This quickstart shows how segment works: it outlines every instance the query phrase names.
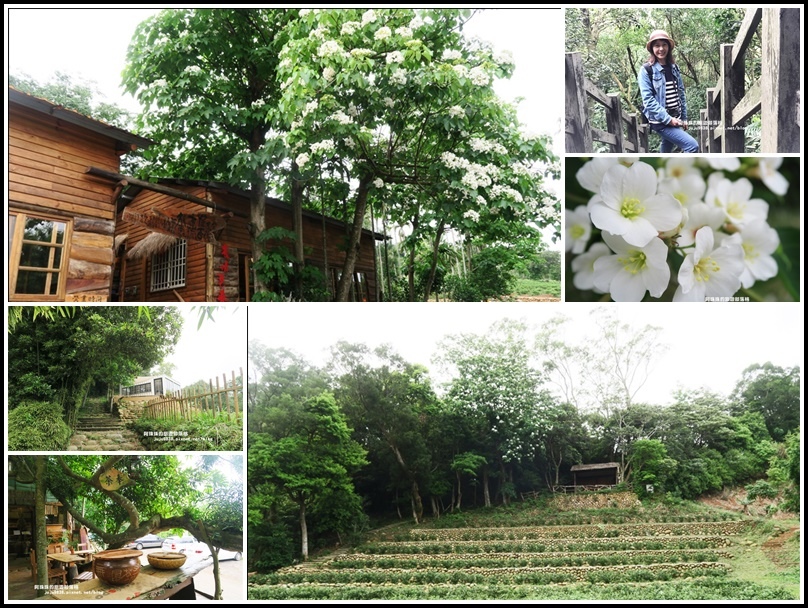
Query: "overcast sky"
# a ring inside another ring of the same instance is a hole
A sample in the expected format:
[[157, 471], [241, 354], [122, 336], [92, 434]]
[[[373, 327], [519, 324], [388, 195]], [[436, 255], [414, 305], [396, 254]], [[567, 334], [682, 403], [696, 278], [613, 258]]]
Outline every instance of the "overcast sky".
[[177, 305], [185, 319], [180, 340], [173, 354], [165, 359], [176, 366], [172, 377], [183, 386], [187, 386], [199, 380], [209, 381], [218, 378], [221, 386], [223, 384], [222, 375], [226, 374], [229, 381], [232, 371], [238, 376], [241, 369], [247, 374], [246, 359], [247, 312], [245, 306], [233, 304], [214, 309], [213, 320], [206, 319], [198, 329], [199, 307], [188, 305]]
[[[341, 340], [376, 346], [388, 342], [409, 362], [425, 364], [430, 370], [437, 371], [431, 360], [442, 337], [462, 333], [484, 334], [495, 321], [502, 318], [523, 319], [529, 324], [540, 326], [555, 315], [563, 314], [571, 319], [568, 338], [571, 342], [594, 341], [599, 335], [590, 313], [597, 306], [584, 303], [440, 303], [364, 305], [358, 304], [339, 305], [327, 304], [298, 304], [281, 309], [274, 306], [250, 306], [248, 337], [267, 346], [289, 348], [316, 365], [326, 365], [330, 346]], [[678, 303], [601, 304], [616, 313], [621, 321], [637, 329], [649, 324], [662, 327], [661, 342], [666, 345], [637, 400], [661, 405], [670, 403], [675, 390], [705, 387], [727, 396], [748, 366], [769, 361], [783, 367], [802, 366], [804, 349], [802, 308], [800, 304], [719, 303], [690, 306]]]

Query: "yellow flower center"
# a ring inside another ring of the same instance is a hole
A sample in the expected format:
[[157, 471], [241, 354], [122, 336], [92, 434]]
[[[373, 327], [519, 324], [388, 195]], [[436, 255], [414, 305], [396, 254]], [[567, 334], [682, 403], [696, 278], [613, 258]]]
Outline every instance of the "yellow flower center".
[[574, 240], [583, 237], [585, 233], [585, 228], [580, 225], [574, 225], [572, 228], [571, 233]]
[[678, 192], [673, 194], [674, 198], [678, 201], [683, 205], [686, 205], [689, 199], [689, 196], [684, 192]]
[[728, 203], [726, 209], [729, 216], [736, 219], [741, 219], [744, 215], [746, 206], [743, 202], [734, 201]]
[[618, 258], [618, 261], [623, 265], [625, 270], [631, 274], [634, 275], [643, 270], [647, 266], [646, 259], [646, 255], [643, 251], [635, 250], [630, 252], [627, 256]]
[[631, 220], [641, 215], [645, 210], [640, 201], [635, 198], [624, 198], [621, 204], [620, 212], [623, 217]]
[[756, 259], [760, 255], [754, 245], [749, 243], [743, 243], [742, 245], [744, 253], [745, 259], [750, 260]]
[[711, 274], [716, 273], [720, 271], [720, 267], [716, 261], [709, 257], [700, 260], [694, 267], [694, 276], [696, 281], [701, 282], [707, 282], [711, 279]]

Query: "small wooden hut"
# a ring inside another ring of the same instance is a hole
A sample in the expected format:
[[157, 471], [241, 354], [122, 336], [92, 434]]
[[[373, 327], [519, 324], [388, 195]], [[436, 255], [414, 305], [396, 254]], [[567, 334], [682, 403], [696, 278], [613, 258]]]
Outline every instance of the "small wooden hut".
[[608, 463], [584, 464], [572, 466], [570, 470], [573, 475], [573, 485], [575, 489], [600, 489], [608, 487], [612, 487], [620, 483], [620, 467], [619, 463], [610, 462]]
[[119, 172], [120, 156], [138, 147], [142, 148], [152, 144], [149, 140], [8, 86], [8, 250], [9, 300], [13, 302], [108, 301], [114, 265], [113, 246], [115, 222], [114, 184], [85, 172], [88, 166], [102, 167], [109, 171]]
[[[89, 173], [119, 182], [123, 187], [117, 202], [116, 249], [116, 267], [112, 290], [116, 301], [133, 302], [178, 302], [249, 301], [253, 295], [251, 265], [251, 237], [249, 227], [250, 198], [248, 192], [217, 182], [195, 180], [163, 179], [151, 184], [91, 167]], [[333, 295], [345, 261], [346, 223], [313, 212], [303, 211], [303, 243], [307, 265], [317, 267], [324, 275], [323, 288]], [[384, 239], [383, 235], [364, 229], [352, 282], [352, 300], [357, 301], [374, 301], [378, 300], [375, 241]], [[280, 227], [291, 232], [293, 228], [292, 210], [290, 204], [268, 196], [265, 201], [267, 227]], [[278, 244], [293, 250], [291, 240]]]

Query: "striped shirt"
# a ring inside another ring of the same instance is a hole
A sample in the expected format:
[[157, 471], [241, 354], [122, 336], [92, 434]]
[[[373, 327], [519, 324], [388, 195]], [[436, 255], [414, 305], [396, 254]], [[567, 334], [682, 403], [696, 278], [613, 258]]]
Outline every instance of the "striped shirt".
[[665, 104], [666, 110], [671, 117], [678, 118], [681, 113], [677, 83], [670, 64], [662, 65], [665, 74], [666, 86], [666, 102]]

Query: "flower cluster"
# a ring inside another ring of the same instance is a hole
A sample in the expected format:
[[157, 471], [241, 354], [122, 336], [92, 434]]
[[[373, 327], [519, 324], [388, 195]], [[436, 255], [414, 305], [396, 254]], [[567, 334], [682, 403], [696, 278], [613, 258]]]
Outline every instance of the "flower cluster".
[[[778, 267], [773, 255], [781, 243], [778, 234], [767, 222], [769, 206], [763, 199], [753, 198], [753, 184], [745, 177], [730, 179], [723, 171], [737, 171], [741, 166], [740, 160], [731, 158], [703, 161], [691, 158], [666, 160], [658, 169], [641, 160], [600, 157], [587, 162], [575, 173], [578, 184], [592, 194], [587, 204], [566, 210], [566, 250], [572, 254], [573, 285], [578, 289], [610, 294], [614, 301], [642, 301], [645, 297], [660, 298], [673, 292], [672, 301], [709, 301], [732, 296], [741, 289], [777, 276]], [[764, 159], [746, 173], [756, 176], [776, 194], [783, 195], [789, 184], [777, 170], [782, 159]], [[709, 163], [710, 167], [700, 167], [699, 162]]]

